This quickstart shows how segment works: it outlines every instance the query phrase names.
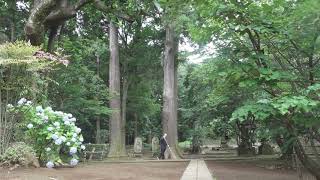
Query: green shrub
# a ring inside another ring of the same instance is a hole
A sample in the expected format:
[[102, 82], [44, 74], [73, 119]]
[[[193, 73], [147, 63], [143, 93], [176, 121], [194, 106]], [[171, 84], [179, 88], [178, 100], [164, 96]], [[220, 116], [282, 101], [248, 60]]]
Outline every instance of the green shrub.
[[11, 145], [0, 158], [1, 164], [5, 166], [9, 166], [16, 165], [16, 164], [26, 166], [30, 165], [39, 166], [38, 163], [38, 161], [36, 157], [36, 154], [32, 147], [29, 146], [23, 142], [18, 142]]
[[64, 164], [67, 162], [72, 166], [77, 165], [79, 159], [78, 154], [82, 150], [86, 148], [83, 144], [82, 146], [83, 138], [81, 134], [81, 129], [75, 125], [76, 118], [71, 114], [64, 113], [60, 111], [55, 111], [50, 107], [42, 108], [42, 106], [37, 106], [33, 105], [31, 101], [27, 101], [24, 97], [18, 101], [18, 106], [7, 105], [9, 106], [9, 111], [13, 113], [19, 113], [23, 119], [22, 124], [25, 129], [26, 135], [27, 140], [29, 140], [33, 146], [40, 161], [44, 164], [49, 168], [59, 165]]

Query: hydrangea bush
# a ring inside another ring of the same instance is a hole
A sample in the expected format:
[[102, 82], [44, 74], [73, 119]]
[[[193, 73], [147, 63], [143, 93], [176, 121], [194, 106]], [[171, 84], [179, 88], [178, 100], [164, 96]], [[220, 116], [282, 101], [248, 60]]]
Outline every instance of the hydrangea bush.
[[82, 143], [83, 141], [83, 137], [81, 134], [81, 129], [75, 125], [76, 119], [72, 114], [65, 113], [60, 111], [54, 111], [51, 107], [47, 107], [37, 106], [30, 101], [22, 97], [18, 102], [16, 106], [9, 104], [8, 107], [9, 111], [21, 114], [23, 119], [24, 119], [23, 123], [25, 124], [27, 137], [30, 139], [33, 144], [35, 150], [40, 161], [45, 164], [48, 168], [52, 168], [68, 162], [72, 166], [77, 166], [79, 157], [77, 155], [80, 151], [85, 149], [85, 147]]

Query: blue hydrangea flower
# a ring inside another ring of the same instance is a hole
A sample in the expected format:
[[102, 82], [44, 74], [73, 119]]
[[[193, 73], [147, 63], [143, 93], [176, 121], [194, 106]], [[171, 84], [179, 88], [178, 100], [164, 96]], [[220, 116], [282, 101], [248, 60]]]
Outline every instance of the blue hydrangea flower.
[[44, 110], [43, 110], [42, 106], [38, 106], [37, 105], [36, 110], [38, 113], [43, 113]]
[[21, 98], [18, 102], [18, 105], [23, 105], [27, 100], [25, 98]]
[[48, 127], [47, 130], [51, 132], [53, 129], [53, 127]]
[[73, 137], [76, 138], [77, 137], [77, 133], [73, 133]]
[[31, 129], [32, 127], [33, 129], [33, 124], [29, 123], [27, 126], [27, 128]]
[[48, 161], [46, 164], [46, 167], [49, 168], [53, 168], [54, 167], [54, 163], [52, 161]]
[[70, 165], [72, 166], [76, 166], [78, 164], [78, 160], [73, 158], [73, 159], [70, 160]]
[[58, 139], [58, 135], [54, 134], [53, 133], [51, 137], [53, 140], [57, 140]]
[[71, 147], [70, 150], [70, 154], [72, 155], [76, 153], [77, 153], [77, 148], [75, 147]]
[[55, 144], [57, 145], [61, 145], [62, 143], [62, 139], [59, 138], [55, 140]]
[[48, 122], [48, 118], [49, 120], [48, 116], [43, 116], [43, 120], [44, 122]]
[[69, 121], [69, 118], [66, 116], [64, 116], [63, 119], [63, 121]]

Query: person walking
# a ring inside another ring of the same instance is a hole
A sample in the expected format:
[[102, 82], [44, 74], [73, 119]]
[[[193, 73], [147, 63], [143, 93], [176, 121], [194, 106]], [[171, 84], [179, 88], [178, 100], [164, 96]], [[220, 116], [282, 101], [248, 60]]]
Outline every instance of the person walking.
[[167, 135], [166, 132], [160, 139], [160, 154], [159, 159], [165, 159], [165, 158], [164, 154], [168, 145], [166, 139], [165, 139]]

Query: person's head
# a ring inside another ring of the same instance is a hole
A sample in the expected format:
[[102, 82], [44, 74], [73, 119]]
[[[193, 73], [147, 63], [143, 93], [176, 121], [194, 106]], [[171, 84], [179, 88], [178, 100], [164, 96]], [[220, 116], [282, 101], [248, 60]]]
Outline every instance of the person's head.
[[165, 132], [163, 136], [165, 138], [167, 135]]

